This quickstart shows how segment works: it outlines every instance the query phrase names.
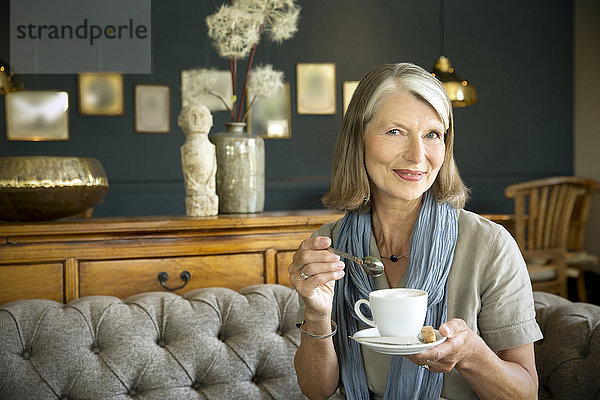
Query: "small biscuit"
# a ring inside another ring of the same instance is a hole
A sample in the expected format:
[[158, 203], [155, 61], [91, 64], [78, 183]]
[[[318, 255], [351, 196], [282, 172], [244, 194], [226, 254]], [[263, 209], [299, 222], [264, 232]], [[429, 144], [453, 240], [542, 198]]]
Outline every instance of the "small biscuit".
[[431, 343], [436, 341], [436, 338], [434, 330], [432, 326], [423, 326], [421, 332], [423, 339], [424, 343]]

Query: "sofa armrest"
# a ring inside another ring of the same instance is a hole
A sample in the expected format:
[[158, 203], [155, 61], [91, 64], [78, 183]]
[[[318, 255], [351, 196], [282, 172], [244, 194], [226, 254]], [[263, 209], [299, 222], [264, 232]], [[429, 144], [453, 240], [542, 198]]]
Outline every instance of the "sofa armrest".
[[539, 399], [597, 399], [600, 394], [600, 306], [584, 303], [575, 303], [553, 294], [541, 292], [534, 292], [534, 296], [537, 321], [545, 338], [535, 343], [536, 361], [540, 385], [539, 394]]

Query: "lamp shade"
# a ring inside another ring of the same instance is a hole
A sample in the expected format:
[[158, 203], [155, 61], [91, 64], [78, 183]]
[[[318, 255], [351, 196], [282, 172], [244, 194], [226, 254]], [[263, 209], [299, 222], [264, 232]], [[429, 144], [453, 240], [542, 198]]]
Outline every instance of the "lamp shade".
[[433, 68], [432, 73], [435, 76], [442, 82], [447, 92], [452, 103], [453, 107], [463, 107], [477, 103], [477, 94], [475, 88], [468, 81], [463, 79], [456, 74], [451, 64], [449, 59], [442, 55], [436, 61]]
[[15, 91], [21, 90], [23, 89], [23, 85], [7, 63], [0, 59], [0, 94], [4, 94]]

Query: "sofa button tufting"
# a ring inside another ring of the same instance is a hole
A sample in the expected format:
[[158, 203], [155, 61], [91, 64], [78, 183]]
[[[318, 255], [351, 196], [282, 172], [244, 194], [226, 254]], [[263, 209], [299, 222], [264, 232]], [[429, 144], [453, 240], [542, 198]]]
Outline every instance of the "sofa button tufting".
[[30, 355], [29, 351], [25, 350], [22, 354], [23, 359], [25, 360], [29, 360], [30, 356]]
[[199, 390], [201, 386], [201, 383], [197, 381], [196, 381], [192, 384], [192, 388], [195, 390]]
[[282, 336], [284, 335], [284, 332], [281, 330], [277, 330], [277, 335]]
[[95, 354], [99, 354], [100, 350], [97, 346], [96, 346], [92, 348], [92, 352]]
[[165, 343], [164, 339], [159, 339], [157, 343], [157, 345], [161, 347], [165, 347]]
[[587, 347], [580, 350], [580, 356], [582, 359], [586, 359], [589, 355], [590, 354], [590, 350], [589, 347]]
[[128, 393], [130, 396], [134, 396], [136, 392], [136, 391], [134, 388], [130, 388], [128, 391]]
[[259, 380], [259, 377], [258, 376], [254, 376], [252, 379], [252, 381], [254, 384], [258, 384]]

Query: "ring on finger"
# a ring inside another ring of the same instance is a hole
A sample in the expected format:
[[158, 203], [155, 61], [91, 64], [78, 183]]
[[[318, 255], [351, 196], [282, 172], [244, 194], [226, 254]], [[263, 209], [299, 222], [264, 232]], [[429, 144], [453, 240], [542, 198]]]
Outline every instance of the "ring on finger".
[[302, 270], [303, 269], [300, 269], [299, 274], [302, 279], [306, 280], [310, 277], [305, 274], [304, 273]]
[[427, 360], [423, 366], [422, 364], [422, 368], [429, 370], [430, 368], [430, 360]]

